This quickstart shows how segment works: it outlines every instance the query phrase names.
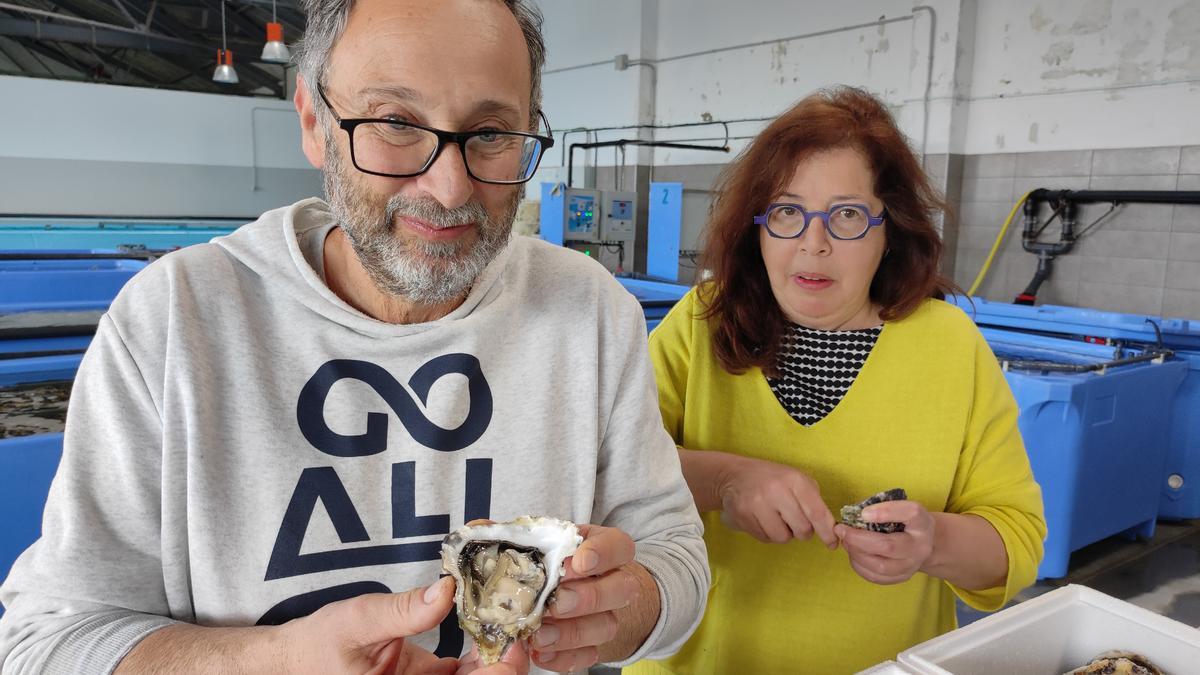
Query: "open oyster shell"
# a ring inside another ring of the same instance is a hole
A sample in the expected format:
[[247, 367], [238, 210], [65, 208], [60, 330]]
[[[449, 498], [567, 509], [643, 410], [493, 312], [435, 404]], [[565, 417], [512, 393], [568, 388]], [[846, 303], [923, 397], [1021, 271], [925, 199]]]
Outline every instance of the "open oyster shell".
[[897, 488], [878, 493], [856, 504], [843, 506], [840, 511], [840, 521], [845, 524], [860, 529], [864, 529], [876, 532], [887, 533], [904, 532], [904, 524], [899, 522], [876, 523], [863, 521], [861, 516], [863, 509], [871, 505], [887, 501], [906, 500], [907, 496], [905, 490], [901, 488]]
[[441, 547], [443, 570], [455, 578], [457, 611], [460, 627], [472, 636], [478, 647], [481, 659], [486, 666], [497, 662], [514, 642], [528, 638], [540, 625], [547, 603], [563, 576], [565, 559], [574, 553], [582, 539], [574, 523], [550, 518], [524, 516], [508, 522], [464, 526], [446, 536]]

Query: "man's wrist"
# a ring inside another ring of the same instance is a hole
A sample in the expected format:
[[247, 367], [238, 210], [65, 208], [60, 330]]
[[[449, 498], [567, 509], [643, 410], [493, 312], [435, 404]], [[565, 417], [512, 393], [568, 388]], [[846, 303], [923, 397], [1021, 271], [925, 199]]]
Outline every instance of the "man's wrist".
[[283, 645], [281, 627], [205, 627], [181, 622], [164, 627], [149, 634], [129, 651], [115, 671], [119, 675], [131, 675], [169, 671], [184, 672], [198, 668], [211, 669], [215, 671], [261, 672], [265, 670], [291, 671], [285, 667], [290, 655]]
[[658, 584], [651, 573], [641, 563], [631, 562], [621, 567], [620, 572], [633, 575], [640, 590], [627, 607], [614, 610], [618, 625], [618, 631], [614, 639], [599, 647], [599, 661], [604, 662], [616, 662], [625, 660], [639, 650], [652, 633], [661, 616], [661, 602]]

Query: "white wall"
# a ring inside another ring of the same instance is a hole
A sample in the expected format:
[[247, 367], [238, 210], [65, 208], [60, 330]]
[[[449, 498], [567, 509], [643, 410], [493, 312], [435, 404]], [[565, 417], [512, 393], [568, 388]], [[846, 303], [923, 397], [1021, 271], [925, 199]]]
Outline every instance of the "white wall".
[[[910, 14], [911, 2], [887, 0], [823, 4], [820, 12], [809, 11], [796, 2], [774, 1], [745, 4], [716, 1], [662, 0], [660, 18], [658, 109], [660, 123], [696, 122], [709, 117], [715, 120], [733, 120], [774, 116], [817, 88], [846, 81], [866, 88], [900, 109], [923, 88], [925, 61], [914, 64], [914, 44], [924, 36], [925, 26], [904, 17]], [[655, 156], [660, 165], [715, 161], [713, 155], [664, 149]], [[745, 122], [730, 128], [735, 136], [754, 135], [766, 122]], [[694, 136], [699, 129], [659, 133], [660, 139]], [[846, 27], [872, 23], [883, 17], [895, 22], [850, 29]], [[718, 127], [702, 128], [705, 138], [721, 131]], [[908, 129], [910, 135], [919, 140], [920, 130]], [[734, 143], [735, 152], [745, 145], [744, 139]]]
[[[744, 120], [730, 124], [733, 151], [730, 155], [665, 149], [653, 152], [654, 165], [726, 162], [756, 133], [773, 117], [816, 88], [844, 82], [868, 88], [891, 105], [906, 132], [919, 148], [925, 135], [925, 117], [929, 116], [928, 152], [945, 152], [949, 144], [949, 111], [957, 56], [953, 47], [959, 14], [959, 0], [939, 0], [927, 3], [936, 13], [942, 45], [934, 50], [932, 102], [927, 109], [924, 99], [929, 63], [930, 14], [924, 11], [913, 12], [913, 0], [868, 0], [840, 3], [807, 3], [784, 0], [732, 3], [721, 0], [616, 0], [608, 2], [543, 2], [548, 49], [545, 106], [555, 129], [619, 126], [635, 123], [639, 107], [654, 109], [653, 121], [660, 125], [698, 122]], [[718, 125], [656, 131], [653, 138], [710, 144], [725, 131]], [[619, 72], [612, 67], [612, 58], [621, 53], [650, 62], [653, 68], [635, 67]], [[635, 135], [631, 130], [598, 131], [593, 137], [602, 141]], [[638, 78], [652, 77], [655, 85], [639, 99]], [[595, 161], [602, 166], [613, 164], [612, 152], [601, 151]], [[558, 163], [559, 152], [546, 159], [546, 166]], [[594, 65], [565, 72], [555, 70], [584, 64]], [[630, 153], [625, 162], [637, 161]]]
[[[548, 53], [544, 87], [545, 108], [561, 144], [549, 153], [529, 192], [536, 196], [538, 181], [564, 180], [563, 147], [573, 142], [637, 136], [633, 129], [562, 135], [567, 129], [749, 119], [729, 126], [733, 137], [754, 136], [770, 118], [815, 88], [836, 83], [864, 86], [887, 101], [917, 150], [974, 154], [1200, 144], [1200, 0], [858, 0], [838, 3], [819, 0], [541, 0]], [[256, 187], [262, 170], [309, 172], [309, 192], [315, 175], [299, 151], [298, 124], [289, 102], [0, 76], [0, 164], [11, 167], [16, 159], [115, 162], [138, 165], [229, 167], [239, 172], [235, 184]], [[740, 138], [730, 154], [665, 150], [626, 153], [625, 164], [686, 165], [728, 162], [745, 144]], [[710, 126], [656, 131], [653, 138], [711, 143], [724, 130]], [[612, 166], [615, 153], [605, 150], [588, 154], [588, 165]], [[649, 64], [616, 71], [611, 62], [619, 53]], [[930, 62], [931, 12], [913, 8], [917, 4], [932, 7], [937, 19]]]
[[[619, 53], [632, 59], [645, 58], [644, 53], [652, 50], [656, 40], [654, 20], [645, 18], [657, 0], [614, 0], [607, 2], [542, 0], [538, 3], [544, 17], [543, 33], [547, 49], [547, 60], [543, 76], [543, 106], [559, 143], [544, 159], [536, 176], [530, 183], [527, 192], [531, 199], [539, 199], [539, 182], [564, 182], [567, 177], [564, 153], [568, 144], [596, 140], [595, 134], [574, 133], [564, 137], [563, 132], [572, 129], [635, 125], [644, 117], [640, 113], [642, 81], [645, 76], [637, 66], [617, 71], [613, 61]], [[596, 152], [578, 152], [576, 158], [576, 168], [596, 162]], [[604, 139], [619, 138], [637, 131], [605, 133]], [[611, 151], [606, 151], [600, 161], [612, 165]], [[631, 153], [630, 163], [636, 163], [637, 153]], [[652, 114], [644, 118], [652, 121]]]
[[300, 151], [298, 118], [290, 101], [251, 98], [17, 77], [0, 76], [0, 156], [7, 157], [279, 168], [311, 168]]
[[1191, 145], [1200, 143], [1200, 15], [1200, 0], [1060, 0], [1053, 2], [1030, 0], [979, 0], [977, 15], [974, 66], [970, 77], [968, 134], [960, 151], [966, 154]]
[[301, 154], [299, 121], [290, 101], [261, 99], [16, 77], [0, 77], [0, 213], [53, 215], [254, 218], [263, 211], [321, 193], [320, 175]]
[[[861, 0], [853, 2], [773, 0], [733, 3], [722, 0], [629, 0], [544, 2], [550, 69], [604, 63], [546, 76], [546, 107], [556, 129], [633, 124], [638, 104], [637, 69], [617, 73], [609, 62], [619, 52], [652, 60], [658, 73], [651, 104], [658, 124], [771, 117], [817, 87], [838, 83], [864, 86], [887, 102], [918, 152], [970, 154], [1200, 144], [1200, 125], [1194, 122], [1200, 108], [1200, 0]], [[655, 165], [726, 162], [732, 155], [665, 150], [654, 154]], [[657, 139], [710, 138], [716, 127], [656, 132]], [[930, 6], [936, 15], [929, 102], [925, 101], [931, 25], [930, 13], [914, 6]], [[731, 125], [733, 136], [754, 135], [764, 123], [748, 122]], [[630, 131], [598, 132], [600, 140], [630, 135]], [[601, 166], [613, 163], [611, 152], [595, 158]], [[890, 23], [849, 28], [882, 20]], [[559, 162], [555, 152], [546, 165]]]

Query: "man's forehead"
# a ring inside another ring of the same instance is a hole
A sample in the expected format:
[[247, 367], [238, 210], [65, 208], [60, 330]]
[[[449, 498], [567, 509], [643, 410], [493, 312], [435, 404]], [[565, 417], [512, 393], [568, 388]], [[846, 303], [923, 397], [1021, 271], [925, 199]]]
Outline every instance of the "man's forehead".
[[353, 5], [348, 22], [334, 49], [335, 53], [349, 45], [361, 56], [373, 61], [386, 60], [390, 57], [406, 59], [421, 58], [434, 62], [454, 61], [457, 56], [473, 61], [478, 68], [506, 69], [514, 65], [525, 64], [521, 71], [528, 71], [529, 52], [523, 32], [513, 12], [501, 0], [442, 0], [418, 2], [414, 0], [361, 0]]
[[450, 104], [459, 112], [523, 113], [529, 103], [529, 51], [513, 13], [500, 0], [442, 0], [432, 3], [416, 3], [400, 0], [356, 2], [346, 29], [330, 56], [327, 74], [331, 85], [367, 104], [397, 101], [438, 108]]
[[[409, 103], [419, 108], [428, 103], [427, 98], [416, 88], [400, 85], [369, 85], [359, 89], [355, 95], [366, 105], [384, 104], [392, 102]], [[470, 114], [483, 115], [492, 114], [504, 116], [512, 116], [524, 114], [518, 103], [497, 98], [485, 97], [474, 99], [466, 97], [463, 106]]]

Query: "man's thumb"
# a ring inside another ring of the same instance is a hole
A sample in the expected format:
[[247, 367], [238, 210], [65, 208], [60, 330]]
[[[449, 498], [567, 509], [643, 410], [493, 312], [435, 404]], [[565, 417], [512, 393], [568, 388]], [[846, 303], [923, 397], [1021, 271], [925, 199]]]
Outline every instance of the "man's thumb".
[[360, 600], [369, 596], [370, 601], [355, 608], [361, 611], [365, 608], [364, 616], [357, 617], [368, 634], [362, 637], [366, 644], [416, 635], [436, 627], [448, 614], [453, 603], [454, 580], [447, 577], [426, 588], [418, 588], [399, 593], [361, 596]]

